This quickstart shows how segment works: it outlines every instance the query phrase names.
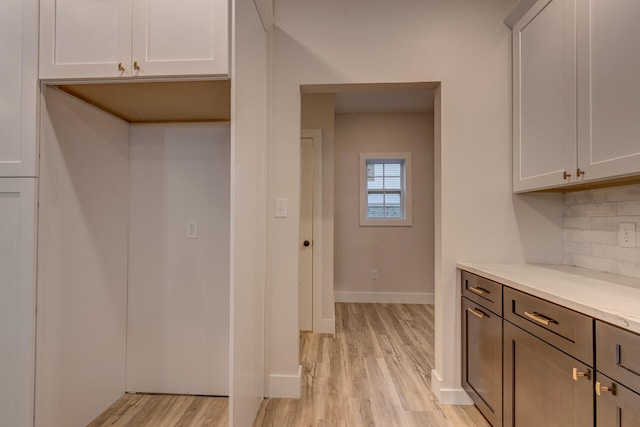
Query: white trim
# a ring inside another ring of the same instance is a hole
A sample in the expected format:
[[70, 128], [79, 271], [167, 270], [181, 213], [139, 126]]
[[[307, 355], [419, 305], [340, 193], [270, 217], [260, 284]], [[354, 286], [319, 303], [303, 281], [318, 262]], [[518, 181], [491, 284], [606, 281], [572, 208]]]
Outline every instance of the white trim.
[[268, 378], [268, 384], [267, 397], [272, 398], [301, 398], [301, 382], [302, 366], [298, 364], [298, 369], [297, 374], [293, 375], [275, 374], [270, 374]]
[[392, 292], [363, 292], [341, 291], [335, 291], [335, 298], [336, 302], [358, 303], [387, 303], [410, 304], [434, 304], [435, 297], [433, 293], [414, 293]]
[[318, 333], [331, 334], [335, 334], [335, 318], [323, 318], [318, 322], [314, 322], [313, 328], [313, 332]]
[[431, 389], [434, 395], [438, 400], [440, 404], [451, 405], [473, 405], [473, 402], [464, 389], [460, 388], [442, 388], [443, 381], [435, 369], [432, 369], [431, 374]]

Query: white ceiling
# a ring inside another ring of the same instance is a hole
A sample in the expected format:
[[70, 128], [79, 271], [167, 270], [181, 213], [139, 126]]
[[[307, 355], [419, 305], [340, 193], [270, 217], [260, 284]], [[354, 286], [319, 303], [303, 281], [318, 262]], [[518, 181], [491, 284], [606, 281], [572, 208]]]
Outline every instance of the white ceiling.
[[335, 93], [335, 109], [336, 113], [370, 113], [393, 112], [434, 112], [434, 90], [411, 90], [409, 91], [348, 92]]

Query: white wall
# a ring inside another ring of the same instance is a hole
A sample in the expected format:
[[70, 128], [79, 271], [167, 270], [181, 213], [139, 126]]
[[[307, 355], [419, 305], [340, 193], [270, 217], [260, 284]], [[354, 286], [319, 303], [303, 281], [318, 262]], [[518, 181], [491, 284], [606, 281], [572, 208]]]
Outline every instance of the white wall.
[[53, 89], [46, 88], [42, 110], [39, 213], [36, 386], [36, 426], [59, 427], [85, 425], [123, 394], [125, 380], [126, 308], [127, 302], [128, 170], [128, 148], [129, 128], [127, 124]]
[[[229, 123], [197, 124], [131, 125], [129, 149], [130, 203], [126, 391], [165, 393], [217, 395], [228, 395], [229, 373], [229, 132]], [[186, 223], [190, 220], [197, 220], [197, 239], [186, 239]]]
[[[335, 288], [337, 301], [377, 302], [434, 303], [434, 276], [433, 153], [433, 113], [351, 113], [336, 115], [335, 222]], [[413, 218], [412, 225], [408, 227], [394, 227], [360, 226], [360, 192], [359, 153], [389, 153], [393, 152], [410, 152], [412, 159], [412, 196]], [[378, 280], [371, 280], [371, 270], [378, 270]]]
[[[563, 197], [564, 207], [563, 232], [564, 240], [564, 263], [575, 266], [635, 277], [640, 277], [640, 184], [567, 193]], [[636, 223], [636, 248], [618, 247], [618, 229], [620, 223]]]
[[253, 3], [249, 1], [233, 1], [232, 6], [232, 34], [231, 141], [231, 205], [230, 240], [231, 328], [230, 427], [251, 427], [264, 393], [264, 378], [265, 320], [264, 305], [265, 219], [265, 174], [267, 121], [267, 38]]
[[299, 183], [300, 84], [322, 84], [430, 81], [440, 82], [441, 111], [436, 112], [436, 147], [435, 190], [436, 244], [435, 248], [436, 338], [436, 371], [434, 389], [444, 403], [465, 400], [460, 388], [459, 286], [456, 282], [455, 262], [459, 260], [518, 262], [523, 260], [561, 262], [562, 256], [560, 195], [513, 196], [511, 189], [511, 51], [510, 30], [501, 22], [515, 4], [515, 0], [496, 0], [477, 2], [458, 0], [446, 1], [345, 1], [277, 0], [271, 73], [271, 126], [268, 171], [268, 202], [270, 207], [277, 196], [289, 199], [289, 218], [277, 219], [267, 210], [267, 278], [270, 343], [267, 368], [270, 374], [295, 376], [298, 364], [297, 295], [297, 254]]

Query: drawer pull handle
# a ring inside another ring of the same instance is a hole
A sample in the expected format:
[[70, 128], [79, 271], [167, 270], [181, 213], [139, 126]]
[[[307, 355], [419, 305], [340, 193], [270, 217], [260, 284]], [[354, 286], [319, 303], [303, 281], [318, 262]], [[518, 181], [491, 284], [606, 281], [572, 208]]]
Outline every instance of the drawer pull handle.
[[526, 311], [524, 313], [526, 317], [527, 317], [533, 320], [546, 326], [547, 326], [552, 323], [557, 323], [555, 320], [542, 315], [536, 312], [531, 313]]
[[578, 371], [578, 369], [574, 367], [572, 371], [572, 377], [574, 381], [578, 381], [580, 377], [585, 377], [586, 379], [590, 379], [590, 371], [582, 372], [583, 371]]
[[614, 383], [611, 387], [605, 386], [604, 386], [598, 381], [596, 381], [595, 387], [595, 391], [598, 396], [601, 396], [602, 392], [609, 392], [613, 395], [617, 394], [616, 393], [616, 388]]
[[471, 291], [479, 295], [483, 295], [486, 293], [491, 293], [488, 291], [480, 287], [476, 287], [471, 286], [471, 287], [467, 288]]
[[485, 313], [479, 310], [475, 309], [471, 307], [468, 307], [467, 310], [471, 313], [477, 317], [481, 319], [488, 316]]

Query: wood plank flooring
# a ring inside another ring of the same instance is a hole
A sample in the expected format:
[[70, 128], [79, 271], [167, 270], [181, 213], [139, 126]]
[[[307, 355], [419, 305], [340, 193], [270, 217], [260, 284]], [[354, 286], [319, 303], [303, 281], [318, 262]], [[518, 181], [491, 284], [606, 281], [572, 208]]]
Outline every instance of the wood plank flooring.
[[[430, 392], [430, 375], [434, 360], [434, 321], [433, 306], [389, 304], [340, 304], [336, 305], [336, 335], [301, 333], [301, 361], [303, 368], [302, 399], [264, 399], [253, 427], [399, 427], [490, 426], [474, 406], [441, 406]], [[228, 426], [228, 399], [190, 396], [144, 395], [127, 394], [121, 398], [91, 423], [90, 427], [107, 426], [121, 427], [146, 426], [162, 427], [185, 426]]]
[[89, 425], [89, 427], [109, 426], [118, 427], [189, 427], [193, 426], [228, 427], [228, 398], [176, 395], [130, 394], [125, 394], [93, 421]]
[[406, 427], [421, 426], [490, 426], [474, 406], [441, 406], [430, 391], [430, 375], [434, 360], [434, 320], [433, 306], [388, 304], [340, 304], [336, 305], [336, 336], [308, 333], [301, 333], [301, 355], [303, 370], [302, 399], [264, 399], [253, 427], [355, 426]]

